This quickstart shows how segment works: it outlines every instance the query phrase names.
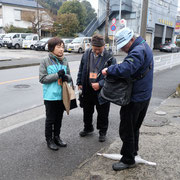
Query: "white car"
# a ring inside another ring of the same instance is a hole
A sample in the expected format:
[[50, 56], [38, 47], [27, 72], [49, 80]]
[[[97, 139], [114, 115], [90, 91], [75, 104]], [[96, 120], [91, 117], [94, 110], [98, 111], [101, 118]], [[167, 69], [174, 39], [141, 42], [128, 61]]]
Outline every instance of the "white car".
[[25, 36], [32, 35], [32, 33], [9, 33], [7, 34], [3, 37], [3, 46], [7, 46], [7, 48], [10, 48], [15, 47], [13, 48], [18, 49], [22, 47], [23, 40], [27, 37]]
[[45, 51], [48, 51], [48, 44], [46, 44], [45, 49]]
[[[67, 48], [68, 44], [72, 42], [73, 40], [74, 39], [66, 38], [62, 38], [63, 41], [65, 46], [64, 49], [64, 51], [67, 51]], [[46, 44], [45, 49], [47, 52], [48, 50], [48, 44]]]
[[23, 41], [22, 48], [25, 49], [34, 49], [35, 47], [34, 46], [37, 42], [38, 40], [39, 42], [39, 38], [38, 34], [34, 34], [30, 35], [26, 36], [26, 37]]
[[81, 53], [85, 51], [85, 50], [91, 46], [91, 37], [77, 37], [79, 38], [75, 38], [72, 42], [68, 44], [67, 49], [68, 52], [76, 52]]

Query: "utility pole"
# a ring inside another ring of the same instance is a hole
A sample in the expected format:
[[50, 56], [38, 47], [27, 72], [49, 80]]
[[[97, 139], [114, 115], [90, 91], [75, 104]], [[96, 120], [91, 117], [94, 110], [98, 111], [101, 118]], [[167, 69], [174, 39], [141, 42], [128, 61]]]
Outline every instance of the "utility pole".
[[108, 43], [109, 43], [108, 32], [109, 16], [110, 8], [109, 10], [110, 4], [110, 0], [107, 0], [106, 9], [106, 16], [105, 29], [105, 42]]
[[119, 4], [120, 2], [119, 9], [119, 22], [120, 24], [121, 16], [121, 8], [122, 0], [120, 0]]
[[40, 38], [40, 29], [39, 26], [40, 28], [39, 23], [39, 13], [38, 0], [36, 0], [37, 2], [37, 32]]
[[141, 25], [140, 34], [145, 40], [146, 38], [146, 33], [147, 21], [148, 7], [148, 0], [142, 0], [142, 6], [141, 21]]

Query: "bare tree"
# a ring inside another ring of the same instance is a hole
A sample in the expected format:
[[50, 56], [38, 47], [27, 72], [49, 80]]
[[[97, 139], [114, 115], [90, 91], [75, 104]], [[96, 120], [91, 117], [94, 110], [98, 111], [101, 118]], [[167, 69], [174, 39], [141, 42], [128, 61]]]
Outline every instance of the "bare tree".
[[40, 36], [40, 33], [39, 33], [42, 29], [46, 29], [50, 30], [51, 29], [54, 22], [54, 17], [50, 14], [51, 13], [44, 10], [43, 11], [39, 11], [37, 15], [37, 12], [33, 11], [22, 11], [21, 15], [21, 19], [23, 20], [31, 23], [32, 32], [35, 33], [39, 34]]

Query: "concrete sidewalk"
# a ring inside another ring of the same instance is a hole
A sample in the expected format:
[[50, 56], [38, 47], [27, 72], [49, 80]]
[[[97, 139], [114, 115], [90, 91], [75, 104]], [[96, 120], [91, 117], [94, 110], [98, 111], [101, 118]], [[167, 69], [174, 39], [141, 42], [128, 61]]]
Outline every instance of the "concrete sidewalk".
[[[128, 180], [180, 180], [180, 155], [179, 151], [180, 137], [180, 98], [171, 96], [166, 100], [156, 109], [151, 114], [147, 114], [146, 120], [141, 128], [140, 141], [140, 149], [139, 154], [143, 159], [157, 163], [156, 167], [143, 164], [139, 164], [134, 168], [117, 172], [112, 170], [112, 164], [116, 161], [99, 156], [95, 154], [89, 159], [84, 162], [74, 171], [72, 175], [64, 178], [64, 180]], [[100, 150], [99, 153], [113, 153], [118, 154], [122, 143], [118, 137], [117, 140], [108, 147], [110, 148]], [[163, 111], [165, 115], [158, 115]], [[149, 121], [150, 117], [155, 122]]]

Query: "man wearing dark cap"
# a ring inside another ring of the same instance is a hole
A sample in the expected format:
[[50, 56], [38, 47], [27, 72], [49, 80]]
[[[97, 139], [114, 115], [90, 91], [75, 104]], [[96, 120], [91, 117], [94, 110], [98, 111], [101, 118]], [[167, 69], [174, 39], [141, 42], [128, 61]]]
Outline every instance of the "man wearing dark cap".
[[79, 70], [77, 80], [78, 89], [82, 89], [83, 101], [83, 115], [84, 129], [78, 134], [82, 137], [84, 137], [91, 134], [94, 130], [93, 124], [93, 120], [94, 106], [96, 106], [97, 114], [97, 128], [99, 131], [99, 142], [104, 142], [106, 139], [106, 134], [108, 127], [108, 120], [110, 105], [110, 103], [105, 101], [100, 98], [99, 93], [104, 84], [104, 78], [101, 72], [103, 68], [104, 68], [106, 64], [116, 64], [116, 59], [113, 57], [112, 52], [106, 50], [105, 47], [105, 42], [103, 36], [99, 35], [100, 34], [95, 34], [92, 38], [92, 43], [91, 41], [92, 48], [87, 49], [83, 55], [81, 61], [79, 68]]

